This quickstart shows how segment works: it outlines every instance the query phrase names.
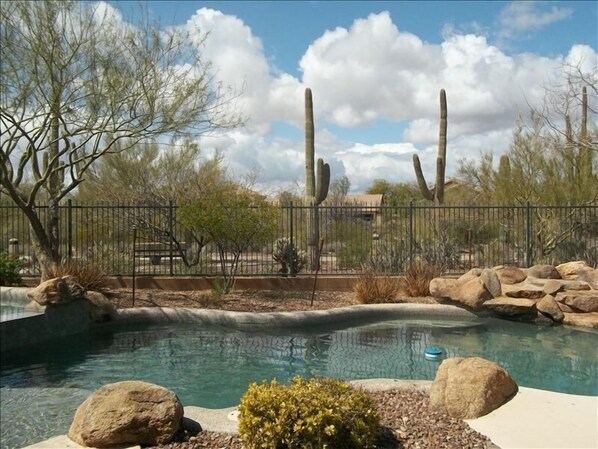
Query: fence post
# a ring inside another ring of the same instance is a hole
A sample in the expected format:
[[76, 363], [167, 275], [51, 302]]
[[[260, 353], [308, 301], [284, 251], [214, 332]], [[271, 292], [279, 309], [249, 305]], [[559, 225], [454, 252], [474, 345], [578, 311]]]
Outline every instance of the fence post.
[[531, 211], [530, 203], [528, 200], [526, 204], [525, 215], [525, 246], [526, 250], [525, 259], [525, 263], [528, 268], [533, 264], [532, 255], [532, 234]]
[[132, 305], [134, 308], [135, 304], [136, 282], [136, 271], [135, 250], [137, 242], [137, 230], [136, 226], [133, 226], [133, 246], [132, 255], [133, 253], [132, 262]]
[[72, 200], [68, 198], [67, 203], [67, 257], [69, 261], [72, 259]]
[[294, 233], [293, 220], [293, 201], [290, 201], [289, 208], [288, 207], [289, 213], [289, 223], [290, 243], [290, 247], [292, 248], [294, 244], [293, 233]]
[[173, 259], [174, 255], [173, 253], [174, 235], [174, 220], [173, 205], [173, 201], [169, 199], [169, 210], [168, 214], [169, 226], [169, 266], [170, 276], [174, 275]]
[[412, 268], [413, 264], [413, 251], [414, 235], [413, 237], [414, 229], [414, 201], [412, 198], [409, 203], [409, 241], [409, 268]]

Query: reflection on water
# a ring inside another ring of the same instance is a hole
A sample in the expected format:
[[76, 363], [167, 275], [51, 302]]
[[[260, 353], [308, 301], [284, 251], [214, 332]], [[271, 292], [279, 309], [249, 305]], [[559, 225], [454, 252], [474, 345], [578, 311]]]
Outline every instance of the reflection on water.
[[[598, 395], [598, 357], [596, 346], [598, 331], [583, 332], [565, 327], [547, 327], [489, 319], [471, 321], [433, 321], [419, 320], [387, 322], [338, 330], [320, 327], [284, 335], [269, 333], [246, 333], [213, 327], [173, 326], [104, 328], [91, 333], [3, 355], [0, 383], [2, 387], [37, 389], [45, 387], [94, 390], [107, 383], [131, 379], [139, 379], [159, 384], [176, 391], [183, 404], [218, 408], [236, 405], [250, 382], [275, 378], [283, 382], [298, 374], [305, 377], [326, 376], [348, 379], [373, 378], [433, 379], [439, 363], [425, 359], [423, 350], [430, 345], [443, 348], [445, 357], [462, 356], [478, 356], [498, 362], [509, 371], [519, 385], [576, 394]], [[20, 402], [19, 407], [34, 411], [37, 406], [33, 393], [28, 401]], [[2, 396], [2, 418], [5, 425], [11, 412]], [[55, 400], [59, 404], [64, 394], [57, 394]], [[57, 423], [57, 428], [69, 425]]]

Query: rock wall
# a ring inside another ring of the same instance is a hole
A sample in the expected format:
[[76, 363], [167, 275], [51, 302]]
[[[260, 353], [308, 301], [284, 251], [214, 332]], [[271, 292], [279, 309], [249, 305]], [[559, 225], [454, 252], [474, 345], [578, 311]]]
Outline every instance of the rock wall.
[[437, 278], [430, 282], [430, 291], [433, 296], [459, 303], [472, 310], [478, 311], [487, 310], [497, 316], [509, 319], [526, 320], [544, 324], [561, 324], [584, 327], [598, 328], [598, 270], [592, 268], [582, 261], [575, 261], [556, 266], [548, 265], [537, 265], [526, 269], [522, 268], [499, 266], [488, 269], [475, 268], [457, 279]]

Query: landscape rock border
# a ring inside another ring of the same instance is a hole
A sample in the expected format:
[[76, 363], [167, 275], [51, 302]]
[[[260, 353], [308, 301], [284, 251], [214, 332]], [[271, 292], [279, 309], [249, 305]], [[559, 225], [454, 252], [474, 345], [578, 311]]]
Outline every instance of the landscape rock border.
[[556, 266], [548, 265], [536, 265], [529, 268], [523, 268], [499, 266], [489, 269], [474, 268], [457, 279], [447, 278], [434, 278], [430, 283], [430, 292], [434, 297], [453, 301], [473, 311], [488, 311], [501, 318], [534, 322], [540, 324], [561, 324], [598, 329], [598, 269], [591, 268], [583, 261], [573, 261]]

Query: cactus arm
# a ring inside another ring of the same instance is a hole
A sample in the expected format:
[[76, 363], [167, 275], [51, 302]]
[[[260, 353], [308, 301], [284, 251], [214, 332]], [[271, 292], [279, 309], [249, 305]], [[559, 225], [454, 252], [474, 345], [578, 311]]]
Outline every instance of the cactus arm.
[[319, 158], [317, 161], [317, 170], [316, 174], [317, 180], [316, 186], [315, 203], [317, 205], [321, 204], [326, 198], [328, 193], [330, 181], [330, 167], [328, 163], [324, 164], [323, 159]]
[[419, 189], [425, 199], [430, 201], [434, 201], [438, 204], [443, 204], [444, 200], [444, 188], [445, 182], [446, 160], [447, 138], [447, 103], [445, 89], [440, 89], [440, 123], [439, 130], [438, 153], [436, 164], [436, 185], [430, 190], [428, 187], [423, 174], [418, 156], [414, 153], [413, 158], [413, 162]]
[[427, 184], [422, 171], [420, 161], [416, 153], [413, 156], [414, 171], [415, 170], [417, 181], [419, 189], [423, 197], [428, 200], [433, 200], [433, 194], [428, 188]]

